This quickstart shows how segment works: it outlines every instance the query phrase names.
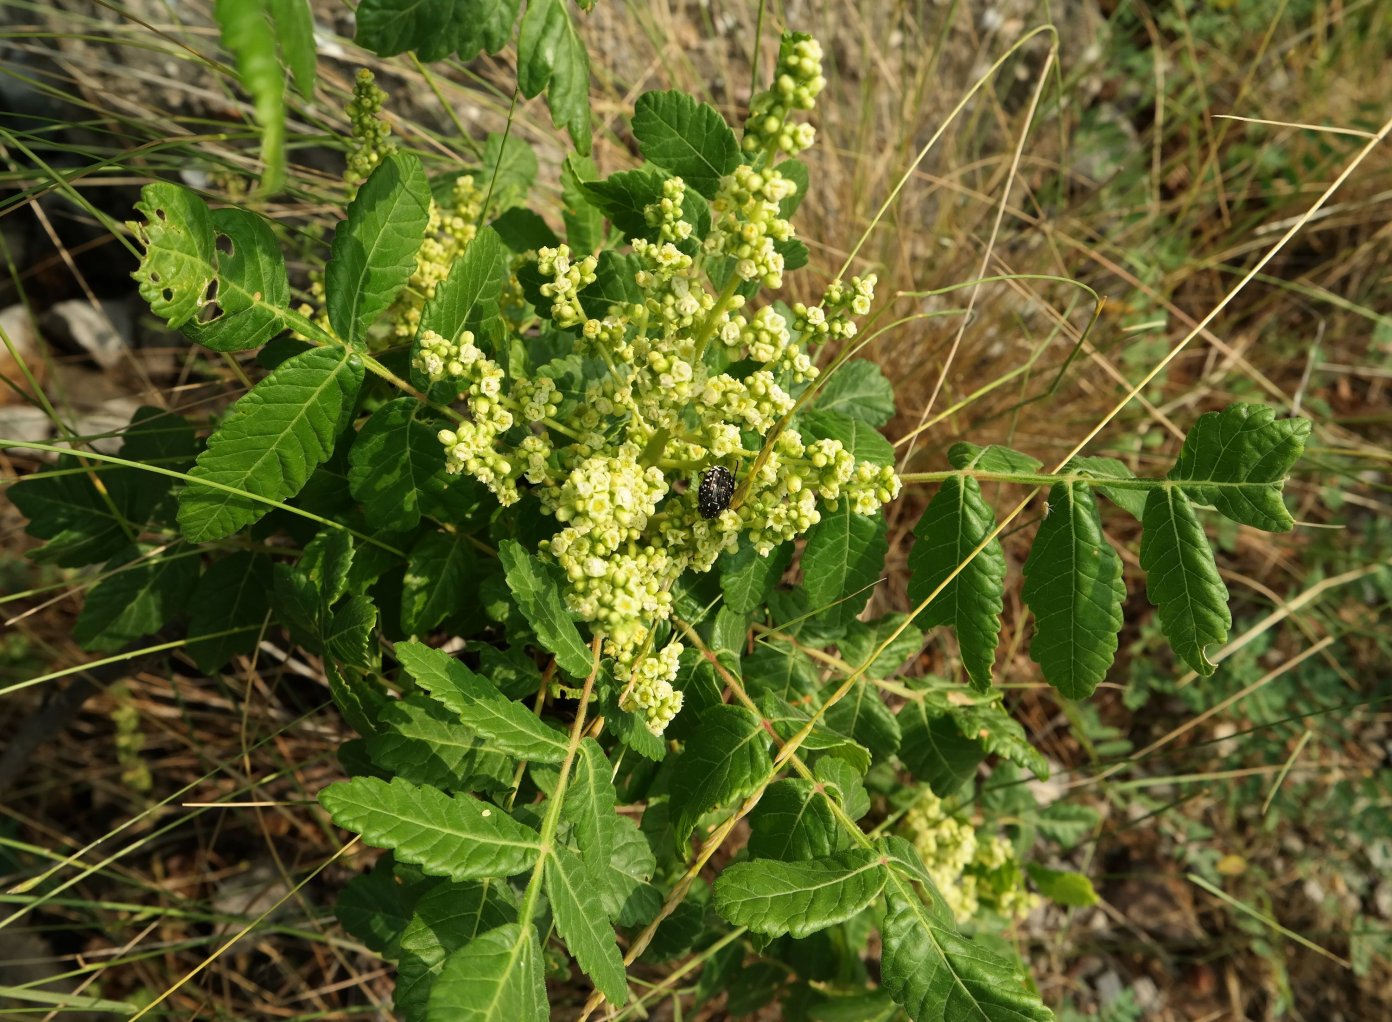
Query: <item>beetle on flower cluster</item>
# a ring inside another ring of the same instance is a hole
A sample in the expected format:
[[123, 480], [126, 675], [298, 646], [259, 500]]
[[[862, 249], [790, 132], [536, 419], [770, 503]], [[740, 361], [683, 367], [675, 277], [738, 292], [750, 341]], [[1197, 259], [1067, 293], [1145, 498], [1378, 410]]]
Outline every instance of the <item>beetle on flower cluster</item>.
[[[709, 201], [708, 228], [703, 197], [678, 175], [663, 178], [658, 197], [641, 210], [646, 236], [632, 237], [629, 254], [611, 265], [625, 266], [637, 298], [596, 308], [584, 295], [598, 277], [601, 259], [561, 244], [541, 247], [515, 261], [511, 289], [523, 291], [530, 276], [537, 311], [568, 338], [569, 351], [539, 364], [505, 366], [468, 330], [451, 339], [425, 329], [416, 336], [412, 366], [431, 382], [450, 381], [466, 410], [460, 421], [439, 432], [449, 471], [474, 476], [508, 506], [530, 491], [561, 527], [540, 548], [564, 572], [567, 607], [599, 632], [623, 690], [622, 707], [640, 712], [650, 729], [659, 733], [681, 706], [674, 642], [655, 650], [656, 627], [672, 614], [672, 586], [686, 571], [705, 572], [744, 535], [761, 555], [806, 532], [843, 499], [865, 516], [898, 494], [900, 483], [892, 468], [857, 459], [839, 438], [805, 436], [790, 424], [799, 391], [817, 380], [816, 346], [856, 335], [855, 317], [869, 312], [874, 275], [833, 282], [818, 305], [750, 308], [759, 289], [779, 289], [796, 233], [779, 208], [799, 187], [776, 167], [777, 158], [804, 150], [815, 138], [810, 125], [790, 121], [793, 112], [811, 110], [822, 87], [821, 49], [810, 36], [787, 36], [772, 89], [755, 99], [742, 146], [745, 159], [718, 180]], [[423, 248], [417, 262], [462, 255], [458, 232], [446, 232], [445, 244]], [[436, 233], [460, 220], [452, 210], [431, 209]], [[417, 278], [438, 281], [449, 266], [417, 266]], [[697, 483], [681, 494], [672, 489], [678, 479]], [[419, 322], [419, 310], [407, 309], [408, 328]]]

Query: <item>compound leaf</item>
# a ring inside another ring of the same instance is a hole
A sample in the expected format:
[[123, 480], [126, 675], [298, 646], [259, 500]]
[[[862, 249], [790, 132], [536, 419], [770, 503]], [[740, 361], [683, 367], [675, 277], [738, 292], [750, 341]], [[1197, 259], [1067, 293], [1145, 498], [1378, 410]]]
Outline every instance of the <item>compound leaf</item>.
[[1187, 495], [1177, 486], [1154, 489], [1147, 498], [1142, 521], [1140, 564], [1147, 577], [1147, 596], [1158, 611], [1162, 630], [1176, 652], [1198, 675], [1211, 675], [1217, 667], [1206, 656], [1208, 646], [1225, 642], [1231, 622], [1227, 590], [1217, 570], [1214, 555]]
[[[974, 557], [970, 555], [995, 527], [994, 515], [983, 499], [978, 481], [969, 476], [953, 476], [944, 481], [915, 528], [916, 541], [909, 555], [909, 600], [919, 605], [940, 586], [944, 587], [920, 615], [919, 622], [924, 628], [950, 624], [957, 632], [963, 663], [974, 689], [988, 690], [999, 635], [1004, 589], [1005, 559], [998, 539], [993, 539]], [[963, 569], [948, 581], [960, 564]]]
[[1098, 507], [1089, 487], [1080, 483], [1057, 483], [1050, 492], [1047, 512], [1024, 567], [1025, 583], [1021, 595], [1036, 617], [1036, 633], [1030, 645], [1030, 655], [1040, 666], [1047, 681], [1069, 700], [1087, 698], [1104, 678], [1114, 659], [1123, 620], [1121, 608], [1125, 598], [1121, 560], [1103, 536]]

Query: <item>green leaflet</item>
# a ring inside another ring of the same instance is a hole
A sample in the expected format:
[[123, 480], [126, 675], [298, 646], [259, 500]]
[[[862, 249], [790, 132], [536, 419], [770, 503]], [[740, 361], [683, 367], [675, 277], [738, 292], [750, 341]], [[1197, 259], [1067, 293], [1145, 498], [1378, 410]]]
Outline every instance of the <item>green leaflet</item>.
[[686, 184], [708, 199], [714, 199], [722, 177], [732, 172], [740, 163], [739, 143], [719, 112], [682, 91], [646, 92], [636, 101], [632, 127], [641, 152], [649, 162], [683, 179]]
[[885, 556], [888, 551], [887, 527], [883, 514], [863, 515], [854, 513], [848, 500], [843, 499], [837, 510], [825, 513], [820, 521], [809, 532], [802, 559], [803, 583], [811, 607], [821, 611], [828, 622], [837, 626], [849, 624], [866, 605], [883, 570]]
[[484, 880], [459, 883], [432, 881], [434, 885], [414, 901], [414, 909], [399, 934], [399, 960], [394, 1003], [397, 1013], [407, 1019], [423, 1018], [431, 988], [446, 958], [483, 934], [516, 921], [516, 909], [511, 903], [504, 881]]
[[[586, 199], [581, 186], [583, 182], [594, 180], [599, 174], [592, 158], [571, 154], [563, 161], [561, 175], [563, 211], [566, 233], [566, 240], [572, 251], [582, 257], [599, 251], [605, 239], [602, 215]], [[611, 258], [615, 253], [605, 251]]]
[[966, 442], [959, 442], [952, 445], [948, 452], [948, 460], [955, 468], [982, 472], [1012, 474], [1029, 474], [1037, 472], [1042, 468], [1042, 463], [1034, 457], [1001, 445], [990, 445], [983, 447]]
[[726, 920], [770, 937], [786, 933], [799, 939], [856, 915], [878, 896], [886, 881], [886, 870], [878, 855], [868, 849], [858, 849], [834, 856], [795, 862], [760, 860], [737, 863], [726, 867], [714, 884], [716, 907]]
[[1214, 555], [1188, 497], [1177, 486], [1152, 490], [1147, 499], [1142, 520], [1140, 563], [1147, 576], [1147, 596], [1157, 608], [1162, 630], [1178, 655], [1197, 673], [1207, 677], [1217, 668], [1207, 657], [1207, 647], [1225, 642], [1231, 622], [1227, 590], [1218, 573]]
[[1043, 896], [1056, 903], [1068, 907], [1086, 907], [1097, 903], [1099, 898], [1091, 882], [1085, 875], [1070, 871], [1057, 871], [1031, 863], [1026, 866], [1028, 874]]
[[542, 966], [542, 954], [534, 928], [529, 923], [510, 923], [487, 932], [447, 958], [430, 991], [426, 1016], [427, 1022], [546, 1022], [549, 1016]]
[[532, 99], [545, 88], [554, 126], [566, 128], [578, 152], [587, 156], [590, 150], [589, 65], [587, 52], [571, 21], [567, 5], [561, 0], [529, 0], [518, 34], [518, 85], [524, 96]]
[[952, 720], [945, 708], [934, 708], [926, 699], [908, 702], [898, 715], [903, 738], [898, 755], [916, 778], [927, 783], [936, 795], [945, 797], [955, 792], [975, 775], [976, 769], [985, 757], [987, 751], [980, 743], [964, 736]]
[[367, 737], [368, 755], [375, 765], [416, 784], [427, 785], [451, 792], [505, 791], [513, 785], [514, 761], [491, 746], [489, 740], [466, 726], [445, 707], [420, 693], [412, 693], [402, 698], [388, 701], [374, 715], [380, 731]]
[[504, 567], [508, 585], [520, 608], [548, 651], [554, 654], [558, 665], [575, 678], [588, 678], [593, 666], [593, 657], [566, 609], [556, 583], [543, 565], [515, 540], [506, 540], [499, 544], [499, 557]]
[[466, 603], [473, 593], [478, 575], [479, 554], [467, 538], [445, 532], [431, 531], [425, 533], [412, 547], [407, 560], [407, 571], [403, 581], [401, 612], [401, 629], [408, 635], [424, 634], [437, 627]]
[[[61, 454], [52, 474], [26, 477], [12, 485], [6, 495], [27, 518], [26, 533], [49, 541], [28, 555], [35, 560], [72, 568], [97, 563], [131, 552], [133, 539], [153, 517], [165, 525], [164, 499], [175, 481], [137, 468], [90, 461], [73, 454]], [[196, 448], [193, 429], [187, 421], [164, 410], [145, 406], [138, 408], [123, 436], [121, 458], [183, 472], [192, 463]]]
[[[894, 755], [901, 742], [901, 730], [895, 715], [882, 700], [876, 687], [861, 679], [855, 683], [849, 692], [828, 711], [824, 719], [829, 727], [843, 734], [849, 735], [872, 752], [877, 760], [882, 761]], [[839, 683], [832, 681], [833, 687]]]
[[212, 675], [234, 656], [252, 649], [267, 619], [272, 578], [271, 563], [266, 556], [245, 551], [236, 551], [212, 564], [199, 580], [188, 602], [190, 616], [187, 651], [202, 672]]
[[214, 210], [210, 216], [214, 239], [214, 256], [217, 287], [215, 316], [193, 319], [184, 325], [184, 333], [197, 343], [216, 351], [248, 350], [262, 345], [291, 325], [286, 312], [290, 297], [288, 278], [279, 244], [265, 219], [251, 212], [234, 208]]
[[350, 346], [362, 343], [368, 328], [390, 306], [415, 269], [415, 257], [421, 245], [428, 217], [429, 189], [419, 159], [413, 154], [399, 152], [386, 157], [373, 171], [348, 207], [347, 218], [336, 227], [325, 275], [326, 309], [331, 324], [338, 337]]
[[414, 881], [397, 883], [392, 855], [382, 855], [370, 871], [352, 878], [344, 888], [334, 905], [334, 912], [345, 930], [379, 954], [392, 959], [398, 958], [400, 938], [409, 922], [418, 899], [436, 886], [457, 887], [434, 877], [416, 877]]
[[620, 1006], [627, 1000], [628, 987], [625, 966], [607, 917], [585, 864], [578, 855], [563, 846], [552, 847], [545, 865], [546, 890], [558, 931], [583, 971], [593, 980], [596, 986], [613, 1005]]
[[759, 554], [750, 543], [744, 542], [733, 556], [724, 559], [720, 576], [721, 588], [727, 606], [740, 613], [752, 613], [764, 604], [768, 594], [780, 579], [791, 561], [793, 544], [784, 542], [766, 556]]
[[895, 412], [893, 387], [876, 364], [864, 359], [854, 359], [843, 363], [821, 379], [819, 392], [816, 397], [816, 408], [821, 411], [835, 412], [879, 428], [887, 424]]
[[803, 434], [814, 439], [833, 439], [838, 441], [859, 460], [866, 460], [878, 465], [886, 466], [894, 464], [894, 453], [892, 445], [873, 427], [862, 419], [852, 418], [839, 412], [819, 409], [800, 413], [796, 421]]
[[296, 89], [305, 100], [312, 100], [314, 92], [316, 65], [316, 46], [312, 11], [308, 0], [269, 0], [269, 8], [284, 60], [291, 72]]
[[277, 32], [270, 22], [271, 11], [267, 0], [216, 0], [213, 13], [221, 29], [222, 43], [234, 55], [242, 85], [252, 96], [255, 118], [261, 131], [262, 158], [265, 166], [260, 188], [264, 194], [275, 194], [282, 189], [285, 171], [285, 78], [278, 59]]
[[360, 502], [368, 522], [376, 528], [411, 529], [420, 522], [422, 493], [441, 493], [447, 486], [443, 449], [436, 435], [440, 426], [428, 407], [414, 398], [402, 397], [388, 402], [377, 409], [357, 433], [349, 453], [349, 485], [354, 498]]
[[430, 330], [454, 341], [465, 328], [473, 332], [478, 343], [482, 344], [485, 336], [485, 325], [498, 316], [498, 303], [507, 269], [502, 243], [497, 232], [492, 227], [484, 227], [452, 266], [446, 279], [437, 285], [434, 293], [422, 309], [420, 332]]
[[414, 50], [423, 62], [442, 60], [455, 52], [463, 63], [473, 60], [482, 49], [495, 54], [507, 43], [518, 14], [519, 0], [362, 0], [356, 11], [356, 42], [380, 56], [386, 57]]
[[1031, 990], [1015, 964], [957, 932], [946, 909], [913, 850], [904, 839], [892, 837], [881, 841], [881, 847], [890, 861], [885, 889], [885, 916], [881, 928], [883, 950], [881, 962], [883, 986], [914, 1022], [1052, 1022], [1054, 1016]]
[[1050, 492], [1047, 512], [1024, 567], [1023, 598], [1036, 617], [1036, 632], [1029, 649], [1050, 684], [1068, 699], [1082, 699], [1090, 695], [1103, 680], [1114, 659], [1123, 619], [1121, 610], [1125, 595], [1120, 558], [1103, 537], [1097, 504], [1088, 486], [1078, 483], [1057, 483]]
[[[179, 501], [178, 522], [186, 538], [196, 543], [224, 537], [262, 518], [271, 507], [266, 501], [282, 501], [298, 493], [314, 469], [329, 456], [338, 435], [349, 421], [364, 373], [360, 357], [344, 349], [316, 348], [287, 359], [234, 405], [198, 459]], [[217, 488], [197, 485], [200, 480], [218, 484]]]
[[811, 781], [796, 778], [780, 780], [769, 786], [749, 817], [751, 832], [747, 848], [750, 858], [757, 860], [801, 861], [829, 857], [838, 847], [840, 830], [824, 795]]
[[607, 917], [622, 928], [647, 924], [657, 913], [663, 902], [662, 892], [650, 882], [656, 870], [656, 859], [648, 840], [633, 820], [615, 813], [604, 819], [605, 844], [612, 849], [608, 865], [593, 876]]
[[185, 608], [187, 598], [199, 575], [199, 561], [192, 551], [182, 550], [176, 545], [173, 549], [157, 556], [141, 556], [127, 564], [124, 557], [107, 565], [108, 576], [90, 590], [72, 630], [72, 637], [83, 649], [94, 651], [113, 650], [157, 631]]
[[892, 874], [887, 885], [885, 920], [882, 927], [883, 950], [881, 963], [884, 986], [915, 1022], [1047, 1022], [1055, 1017], [1027, 987], [1013, 964], [978, 945], [930, 914], [908, 882]]
[[575, 841], [593, 875], [598, 877], [608, 870], [613, 849], [608, 820], [615, 818], [617, 795], [611, 778], [612, 768], [602, 749], [593, 738], [585, 738], [581, 742], [572, 765], [572, 771], [562, 804], [562, 817], [574, 826]]
[[1091, 456], [1077, 456], [1068, 463], [1066, 469], [1100, 481], [1093, 488], [1139, 521], [1143, 515], [1147, 493], [1145, 489], [1105, 485], [1105, 480], [1131, 480], [1137, 478], [1124, 463], [1114, 458]]
[[695, 734], [689, 739], [673, 771], [671, 783], [671, 814], [678, 843], [684, 845], [700, 817], [709, 810], [754, 791], [770, 767], [768, 752], [769, 739], [758, 717], [742, 707], [719, 705], [709, 709], [700, 716]]
[[[908, 560], [910, 575], [908, 590], [910, 601], [917, 605], [927, 599], [941, 584], [945, 586], [919, 616], [919, 624], [926, 628], [950, 624], [957, 632], [963, 663], [973, 687], [980, 691], [989, 690], [1003, 607], [1005, 560], [999, 541], [993, 538], [973, 557], [972, 552], [995, 527], [993, 512], [983, 499], [978, 481], [968, 476], [954, 476], [944, 481], [913, 531], [917, 538]], [[964, 565], [960, 573], [947, 581], [959, 565]]]
[[544, 723], [521, 704], [508, 699], [495, 688], [448, 654], [413, 641], [397, 643], [395, 653], [407, 673], [437, 701], [455, 713], [463, 724], [489, 738], [491, 749], [513, 756], [544, 763], [559, 763], [565, 758], [567, 747], [566, 735]]
[[870, 800], [860, 774], [842, 759], [823, 757], [814, 766], [814, 776], [817, 782], [825, 786], [834, 796], [852, 820], [859, 820], [870, 810]]
[[176, 329], [189, 322], [206, 303], [208, 291], [216, 276], [211, 215], [206, 205], [189, 189], [174, 184], [154, 183], [144, 187], [135, 208], [146, 220], [127, 224], [145, 249], [139, 266], [133, 275], [137, 281], [139, 293], [154, 313]]
[[1291, 530], [1294, 523], [1280, 495], [1292, 465], [1300, 458], [1312, 428], [1311, 421], [1302, 418], [1276, 419], [1272, 407], [1240, 403], [1201, 416], [1187, 435], [1180, 454], [1168, 478], [1182, 482], [1184, 491], [1195, 501], [1211, 505], [1231, 520], [1267, 531], [1278, 532]]
[[434, 788], [414, 785], [398, 778], [389, 783], [373, 777], [358, 777], [329, 786], [320, 793], [319, 800], [338, 825], [362, 835], [365, 841], [377, 847], [393, 849], [399, 861], [418, 864], [428, 874], [462, 880], [515, 875], [533, 866], [540, 851], [539, 834], [511, 819], [502, 809], [467, 795], [450, 796]]

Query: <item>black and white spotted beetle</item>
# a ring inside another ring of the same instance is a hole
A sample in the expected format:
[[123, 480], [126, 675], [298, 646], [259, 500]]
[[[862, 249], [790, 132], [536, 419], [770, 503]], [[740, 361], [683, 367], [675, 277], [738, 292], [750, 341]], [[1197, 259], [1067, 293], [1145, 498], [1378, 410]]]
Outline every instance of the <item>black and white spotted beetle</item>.
[[729, 470], [721, 466], [715, 466], [706, 470], [700, 481], [697, 498], [698, 510], [704, 519], [715, 519], [728, 508], [735, 489], [735, 478]]

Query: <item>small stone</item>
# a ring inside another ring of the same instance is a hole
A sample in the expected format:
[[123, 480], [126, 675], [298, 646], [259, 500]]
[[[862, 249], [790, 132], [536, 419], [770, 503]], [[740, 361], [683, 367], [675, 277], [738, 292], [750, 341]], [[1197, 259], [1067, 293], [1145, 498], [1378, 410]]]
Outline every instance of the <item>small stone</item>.
[[54, 340], [86, 353], [104, 369], [113, 369], [122, 361], [130, 345], [129, 340], [133, 326], [133, 316], [129, 305], [123, 302], [101, 301], [95, 306], [87, 299], [74, 299], [56, 303], [41, 318], [41, 325], [45, 333]]

